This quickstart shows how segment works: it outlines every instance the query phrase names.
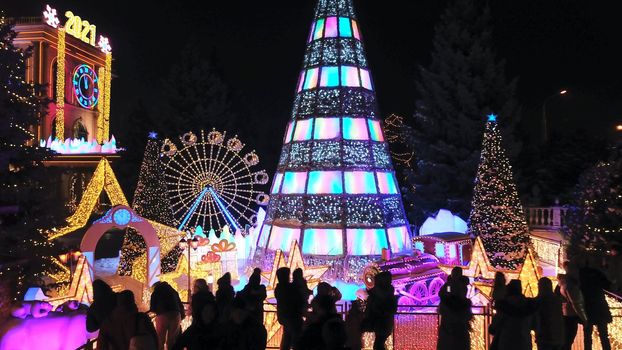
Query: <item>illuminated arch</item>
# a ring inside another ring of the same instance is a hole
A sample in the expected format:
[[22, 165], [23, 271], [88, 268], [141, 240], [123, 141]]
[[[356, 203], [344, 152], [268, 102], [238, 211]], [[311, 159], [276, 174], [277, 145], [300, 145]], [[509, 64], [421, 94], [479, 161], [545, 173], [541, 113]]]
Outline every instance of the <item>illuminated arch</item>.
[[129, 206], [123, 205], [117, 205], [109, 210], [103, 217], [95, 221], [87, 231], [82, 240], [80, 247], [82, 253], [86, 258], [89, 264], [89, 271], [93, 279], [94, 254], [97, 243], [104, 234], [111, 229], [123, 229], [129, 226], [135, 228], [144, 239], [147, 246], [147, 281], [147, 285], [150, 286], [157, 282], [160, 274], [160, 242], [156, 231], [151, 223], [134, 212]]

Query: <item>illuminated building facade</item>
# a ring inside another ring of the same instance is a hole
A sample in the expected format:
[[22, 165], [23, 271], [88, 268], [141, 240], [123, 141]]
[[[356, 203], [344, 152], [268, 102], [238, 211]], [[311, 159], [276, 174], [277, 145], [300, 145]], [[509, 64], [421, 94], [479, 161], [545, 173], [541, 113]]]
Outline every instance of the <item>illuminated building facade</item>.
[[61, 15], [48, 5], [44, 10], [42, 17], [33, 17], [16, 19], [14, 29], [17, 34], [13, 44], [23, 47], [33, 46], [33, 54], [27, 65], [26, 80], [47, 86], [47, 96], [52, 102], [48, 108], [48, 112], [34, 130], [38, 140], [58, 139], [62, 141], [66, 139], [83, 139], [90, 142], [95, 141], [100, 144], [110, 139], [109, 127], [110, 109], [111, 49], [107, 38], [96, 33], [96, 26], [69, 11]]
[[14, 30], [17, 34], [13, 44], [19, 47], [32, 47], [33, 54], [27, 62], [25, 77], [27, 81], [46, 86], [46, 93], [51, 102], [45, 115], [41, 116], [39, 125], [33, 125], [32, 130], [36, 140], [40, 146], [49, 148], [58, 154], [45, 162], [46, 166], [56, 166], [66, 169], [61, 176], [59, 189], [68, 202], [70, 209], [74, 209], [93, 169], [104, 154], [110, 161], [116, 158], [116, 142], [109, 131], [112, 53], [108, 38], [98, 33], [95, 25], [71, 11], [58, 11], [50, 5], [46, 5], [40, 17], [13, 18]]
[[267, 215], [258, 240], [258, 246], [269, 251], [288, 250], [293, 241], [298, 241], [305, 256], [333, 258], [356, 256], [380, 256], [384, 247], [397, 254], [411, 251], [410, 231], [378, 113], [371, 73], [365, 56], [359, 24], [356, 18], [351, 0], [319, 0], [307, 42], [303, 66], [300, 73], [290, 121], [287, 125], [277, 171], [273, 178]]

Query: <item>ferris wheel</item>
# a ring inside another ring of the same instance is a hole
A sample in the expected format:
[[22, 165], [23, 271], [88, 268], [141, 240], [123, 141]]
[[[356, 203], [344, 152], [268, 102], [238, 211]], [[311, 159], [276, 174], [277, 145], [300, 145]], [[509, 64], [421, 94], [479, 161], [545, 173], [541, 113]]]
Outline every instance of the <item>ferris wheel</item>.
[[226, 133], [213, 130], [207, 134], [202, 130], [198, 136], [192, 132], [188, 132], [179, 137], [179, 145], [169, 139], [164, 140], [161, 150], [161, 157], [165, 170], [164, 175], [167, 186], [168, 198], [179, 230], [185, 231], [193, 229], [200, 225], [204, 229], [219, 230], [227, 224], [233, 232], [244, 229], [244, 225], [255, 225], [257, 221], [256, 211], [257, 205], [266, 205], [270, 197], [258, 188], [268, 183], [269, 177], [264, 169], [255, 170], [259, 162], [259, 158], [254, 150], [249, 152], [242, 152], [244, 145], [237, 136], [227, 139]]

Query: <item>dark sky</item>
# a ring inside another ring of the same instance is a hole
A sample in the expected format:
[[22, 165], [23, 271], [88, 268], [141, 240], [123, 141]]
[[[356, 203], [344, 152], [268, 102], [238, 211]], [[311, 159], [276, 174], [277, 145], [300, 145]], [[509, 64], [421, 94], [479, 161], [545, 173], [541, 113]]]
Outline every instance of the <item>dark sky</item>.
[[[262, 118], [273, 125], [280, 140], [291, 106], [297, 74], [302, 62], [305, 40], [312, 18], [315, 1], [169, 1], [165, 2], [129, 1], [76, 1], [57, 0], [49, 3], [61, 13], [68, 9], [97, 25], [97, 32], [109, 35], [113, 49], [115, 79], [113, 83], [112, 112], [113, 126], [126, 117], [140, 98], [149, 103], [158, 99], [159, 84], [179, 55], [177, 50], [187, 42], [190, 35], [200, 35], [204, 44], [214, 46], [218, 65], [225, 81], [236, 95], [236, 102], [254, 118]], [[499, 58], [505, 59], [507, 77], [519, 77], [518, 97], [523, 109], [523, 128], [530, 132], [537, 133], [533, 125], [540, 119], [542, 100], [562, 88], [570, 90], [568, 95], [550, 100], [547, 112], [555, 129], [586, 128], [592, 133], [610, 135], [614, 125], [622, 120], [622, 52], [619, 44], [622, 22], [618, 20], [615, 2], [559, 0], [505, 0], [491, 2], [496, 50]], [[428, 63], [434, 27], [447, 0], [398, 1], [394, 0], [354, 0], [383, 116], [393, 113], [412, 115], [415, 98], [414, 84], [416, 66]], [[2, 6], [10, 17], [39, 15], [45, 2], [23, 0], [4, 2]], [[267, 148], [266, 152], [278, 152], [280, 141]]]

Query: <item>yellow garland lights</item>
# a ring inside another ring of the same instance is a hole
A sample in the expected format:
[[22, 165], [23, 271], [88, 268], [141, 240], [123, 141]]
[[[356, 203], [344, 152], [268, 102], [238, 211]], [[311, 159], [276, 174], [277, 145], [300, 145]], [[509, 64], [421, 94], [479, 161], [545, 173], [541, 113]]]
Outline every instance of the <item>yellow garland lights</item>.
[[57, 61], [56, 84], [56, 120], [55, 118], [56, 132], [55, 137], [60, 140], [64, 140], [64, 110], [65, 88], [65, 33], [66, 35], [65, 28], [59, 27], [57, 33], [58, 33], [57, 48]]
[[108, 140], [110, 132], [109, 130], [110, 114], [111, 83], [112, 73], [111, 69], [112, 63], [112, 56], [111, 52], [106, 52], [105, 65], [104, 83], [103, 90], [104, 90], [102, 114], [103, 122], [102, 140]]
[[100, 161], [86, 189], [75, 213], [66, 220], [68, 225], [59, 229], [53, 229], [48, 232], [48, 240], [56, 239], [83, 227], [86, 225], [102, 192], [105, 191], [109, 198], [112, 206], [119, 205], [124, 205], [129, 206], [126, 198], [107, 159], [104, 156]]
[[473, 244], [473, 249], [469, 264], [466, 266], [441, 264], [439, 266], [445, 273], [450, 274], [452, 269], [456, 266], [463, 268], [463, 275], [470, 278], [475, 279], [473, 285], [490, 300], [492, 288], [492, 281], [496, 272], [501, 272], [505, 274], [506, 280], [517, 279], [521, 280], [524, 294], [529, 297], [536, 297], [538, 292], [537, 283], [541, 276], [538, 270], [538, 263], [530, 249], [522, 264], [519, 268], [514, 270], [502, 269], [497, 268], [491, 264], [481, 238], [477, 237]]
[[[283, 251], [279, 249], [276, 250], [272, 268], [269, 273], [262, 273], [262, 277], [268, 281], [267, 288], [267, 299], [274, 298], [274, 291], [277, 285], [276, 272], [279, 268], [286, 267], [290, 268], [291, 272], [298, 268], [302, 269], [304, 277], [308, 284], [308, 289], [314, 289], [319, 283], [322, 277], [328, 270], [330, 266], [306, 266], [304, 262], [302, 254], [298, 243], [295, 239], [290, 246], [290, 250], [288, 254], [289, 258], [286, 261]], [[268, 333], [268, 344], [275, 341], [273, 338], [279, 333], [281, 326], [276, 317], [276, 312], [266, 312], [264, 319], [264, 325]], [[265, 311], [276, 311], [275, 304], [265, 304]]]

